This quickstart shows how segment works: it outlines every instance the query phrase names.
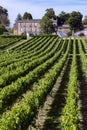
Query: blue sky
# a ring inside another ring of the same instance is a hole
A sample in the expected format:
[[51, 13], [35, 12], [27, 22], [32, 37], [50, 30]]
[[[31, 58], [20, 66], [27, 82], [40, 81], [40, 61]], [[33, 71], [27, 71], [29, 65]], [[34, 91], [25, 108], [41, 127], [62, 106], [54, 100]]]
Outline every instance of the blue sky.
[[53, 8], [55, 12], [56, 16], [57, 15], [62, 11], [66, 11], [65, 12], [69, 13], [75, 10], [75, 11], [79, 11], [84, 15], [82, 16], [86, 16], [87, 14], [87, 0], [0, 0], [0, 5], [4, 7], [8, 10], [10, 22], [11, 22], [11, 26], [13, 26], [14, 23], [18, 13], [22, 14], [21, 15], [25, 14], [23, 13], [26, 12], [26, 11], [32, 14], [33, 18], [37, 19], [39, 18], [43, 18], [41, 17], [45, 14], [45, 10], [48, 8]]

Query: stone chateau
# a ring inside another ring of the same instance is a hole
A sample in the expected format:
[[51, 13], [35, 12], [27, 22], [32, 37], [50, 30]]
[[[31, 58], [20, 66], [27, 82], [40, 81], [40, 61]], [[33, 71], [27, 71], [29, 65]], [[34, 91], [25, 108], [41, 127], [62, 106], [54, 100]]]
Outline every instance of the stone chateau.
[[41, 20], [40, 19], [36, 19], [30, 20], [26, 19], [28, 20], [23, 20], [17, 21], [14, 25], [14, 35], [18, 35], [30, 33], [28, 34], [39, 34], [40, 32], [40, 22]]
[[[28, 19], [26, 20], [21, 20], [17, 21], [14, 25], [14, 35], [28, 34], [27, 33], [30, 35], [31, 34], [40, 34], [41, 33], [40, 29], [40, 25], [41, 19], [34, 19], [30, 20]], [[53, 21], [53, 25], [54, 23], [57, 27], [57, 21], [56, 20], [51, 20]]]

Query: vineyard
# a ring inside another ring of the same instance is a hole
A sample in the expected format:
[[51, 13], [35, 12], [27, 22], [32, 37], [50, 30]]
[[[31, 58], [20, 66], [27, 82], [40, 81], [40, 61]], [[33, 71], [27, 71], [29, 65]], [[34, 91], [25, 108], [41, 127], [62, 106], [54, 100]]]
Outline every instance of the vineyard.
[[[29, 40], [27, 40], [15, 46], [9, 47], [11, 45], [21, 40], [20, 38], [0, 38], [0, 49], [3, 49], [0, 52], [0, 130], [87, 130], [87, 40], [78, 38], [69, 39], [65, 38], [66, 39], [61, 39], [56, 36], [47, 36], [37, 36], [33, 37]], [[8, 48], [4, 50], [5, 46]]]
[[12, 35], [9, 39], [9, 36], [0, 36], [0, 50], [4, 49], [9, 46], [12, 45], [13, 45], [17, 42], [23, 39], [21, 38], [23, 37], [17, 36], [12, 37]]

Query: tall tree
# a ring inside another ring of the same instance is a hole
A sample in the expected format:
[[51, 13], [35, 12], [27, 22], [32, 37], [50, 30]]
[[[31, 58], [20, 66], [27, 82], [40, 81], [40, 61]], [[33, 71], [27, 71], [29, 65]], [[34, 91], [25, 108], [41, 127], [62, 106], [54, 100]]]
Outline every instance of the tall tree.
[[32, 15], [30, 13], [26, 12], [25, 12], [23, 16], [23, 19], [33, 19]]
[[87, 16], [85, 16], [84, 20], [81, 22], [85, 25], [87, 25]]
[[62, 26], [63, 24], [67, 24], [68, 22], [68, 21], [70, 14], [63, 11], [57, 16], [57, 22], [58, 26]]
[[21, 14], [18, 14], [16, 20], [17, 21], [22, 20], [22, 18]]
[[7, 9], [6, 9], [1, 6], [0, 7], [0, 23], [6, 26], [10, 24], [10, 22], [8, 18], [8, 13]]
[[68, 22], [72, 31], [73, 29], [75, 31], [83, 29], [82, 20], [83, 15], [79, 12], [73, 11], [70, 15]]
[[53, 23], [46, 15], [44, 16], [43, 17], [40, 24], [41, 30], [43, 33], [50, 34], [54, 32], [55, 30]]
[[54, 12], [53, 8], [48, 8], [50, 9], [46, 9], [46, 11], [45, 15], [50, 19], [55, 19], [56, 20], [55, 10]]
[[53, 9], [54, 8], [51, 8], [47, 9], [45, 14], [42, 18], [40, 25], [41, 30], [44, 34], [45, 33], [49, 34], [55, 32], [55, 26], [54, 21], [56, 18], [55, 13]]

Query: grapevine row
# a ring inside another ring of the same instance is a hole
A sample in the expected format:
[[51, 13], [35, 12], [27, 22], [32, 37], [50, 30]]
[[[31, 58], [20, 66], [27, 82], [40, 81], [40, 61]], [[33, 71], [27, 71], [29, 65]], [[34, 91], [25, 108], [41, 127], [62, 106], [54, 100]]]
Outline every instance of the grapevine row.
[[12, 108], [10, 113], [7, 113], [2, 116], [0, 122], [0, 129], [5, 130], [3, 129], [7, 130], [9, 129], [10, 130], [16, 130], [14, 129], [20, 130], [25, 129], [27, 124], [29, 123], [30, 124], [32, 120], [36, 115], [39, 109], [43, 103], [45, 98], [52, 88], [63, 67], [68, 55], [69, 48], [70, 44], [68, 44], [67, 50], [65, 54], [61, 58], [53, 67], [45, 76], [44, 78], [43, 78], [39, 81], [37, 89], [36, 89], [32, 92], [31, 92], [25, 96], [25, 97], [21, 103]]
[[[0, 106], [0, 110], [3, 110], [4, 107], [8, 105], [7, 104], [11, 102], [11, 100], [15, 100], [13, 99], [17, 97], [26, 90], [29, 89], [29, 86], [38, 79], [39, 79], [42, 74], [43, 76], [43, 72], [44, 73], [58, 60], [58, 58], [60, 55], [63, 49], [64, 45], [64, 43], [63, 43], [61, 48], [60, 51], [56, 52], [56, 50], [54, 50], [50, 53], [45, 56], [42, 61], [38, 60], [40, 61], [37, 62], [36, 63], [37, 66], [38, 62], [41, 62], [44, 64], [39, 63], [41, 64], [41, 65], [37, 67], [32, 71], [28, 73], [25, 77], [18, 78], [16, 82], [14, 82], [10, 85], [3, 88], [0, 92], [0, 104], [1, 102]], [[43, 63], [44, 59], [44, 58], [48, 58], [48, 60], [44, 63]], [[56, 49], [58, 48], [53, 48]], [[35, 67], [35, 64], [33, 64], [34, 65]], [[51, 57], [52, 55], [53, 57]], [[54, 56], [53, 55], [54, 53]]]
[[75, 41], [74, 39], [73, 48], [73, 56], [71, 68], [69, 78], [68, 88], [67, 93], [68, 93], [66, 99], [66, 103], [62, 111], [61, 120], [61, 126], [63, 130], [78, 130], [78, 105], [77, 101], [78, 95], [77, 78], [78, 76], [76, 58], [76, 48]]

